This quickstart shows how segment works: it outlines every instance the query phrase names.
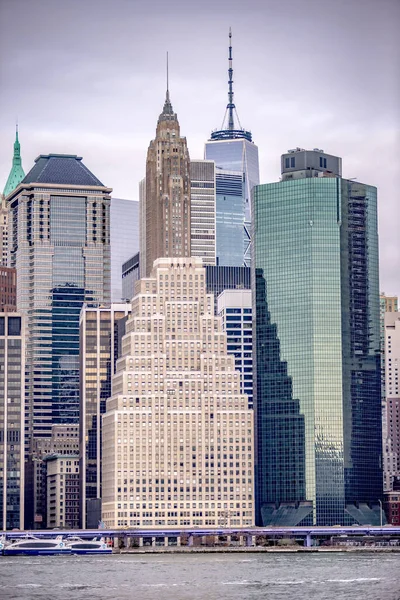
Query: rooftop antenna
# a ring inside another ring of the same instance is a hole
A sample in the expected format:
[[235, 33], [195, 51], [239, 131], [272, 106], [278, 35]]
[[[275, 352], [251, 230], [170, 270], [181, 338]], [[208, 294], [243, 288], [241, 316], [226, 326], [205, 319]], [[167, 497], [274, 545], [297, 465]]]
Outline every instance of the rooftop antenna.
[[166, 91], [167, 101], [171, 100], [169, 98], [169, 63], [168, 56], [168, 52], [167, 50], [166, 57], [166, 68], [167, 86], [167, 93]]
[[228, 118], [228, 130], [232, 131], [235, 129], [234, 124], [234, 114], [235, 106], [233, 102], [233, 98], [234, 94], [233, 89], [233, 78], [232, 55], [232, 35], [231, 28], [229, 28], [229, 66], [228, 73], [229, 77], [228, 86], [229, 84], [228, 93], [228, 104], [227, 108], [229, 117]]

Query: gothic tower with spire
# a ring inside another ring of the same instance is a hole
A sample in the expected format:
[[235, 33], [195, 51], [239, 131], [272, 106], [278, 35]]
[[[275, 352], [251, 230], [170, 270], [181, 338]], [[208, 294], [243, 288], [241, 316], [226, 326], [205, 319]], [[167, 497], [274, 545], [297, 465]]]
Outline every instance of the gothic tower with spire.
[[8, 178], [3, 192], [5, 198], [19, 185], [19, 183], [25, 178], [25, 174], [21, 164], [20, 143], [18, 137], [18, 124], [16, 127], [16, 138], [14, 144], [14, 150], [12, 163], [12, 167]]
[[180, 136], [180, 128], [176, 113], [174, 113], [170, 99], [168, 85], [168, 66], [167, 68], [167, 86], [166, 97], [163, 110], [158, 119], [155, 139], [150, 142], [147, 155], [145, 192], [141, 197], [142, 204], [141, 211], [145, 234], [145, 238], [142, 242], [145, 253], [142, 276], [149, 276], [152, 270], [154, 260], [163, 257], [190, 257], [191, 240], [190, 235], [190, 161], [186, 138]]

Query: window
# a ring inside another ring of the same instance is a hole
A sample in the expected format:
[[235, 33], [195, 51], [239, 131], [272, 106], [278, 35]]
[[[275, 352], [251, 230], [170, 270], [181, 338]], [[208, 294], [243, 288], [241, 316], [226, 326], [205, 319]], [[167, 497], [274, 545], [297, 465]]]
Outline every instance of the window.
[[290, 163], [291, 168], [294, 168], [295, 166], [295, 157], [291, 157]]
[[290, 160], [289, 158], [285, 158], [285, 168], [289, 168], [290, 166]]

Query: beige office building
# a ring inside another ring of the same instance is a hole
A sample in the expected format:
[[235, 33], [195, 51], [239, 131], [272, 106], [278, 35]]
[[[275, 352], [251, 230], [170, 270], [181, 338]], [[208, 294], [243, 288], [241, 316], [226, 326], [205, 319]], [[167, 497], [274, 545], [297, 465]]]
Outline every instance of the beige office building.
[[187, 258], [162, 258], [155, 261], [151, 276], [137, 282], [135, 296], [132, 301], [132, 314], [126, 325], [126, 333], [122, 341], [122, 352], [112, 382], [112, 391], [103, 420], [103, 491], [102, 518], [107, 528], [118, 527], [251, 526], [254, 522], [253, 444], [253, 411], [248, 408], [247, 396], [240, 393], [240, 375], [235, 369], [234, 357], [227, 354], [226, 334], [222, 331], [221, 320], [214, 316], [214, 298], [206, 292], [205, 270], [200, 258]]

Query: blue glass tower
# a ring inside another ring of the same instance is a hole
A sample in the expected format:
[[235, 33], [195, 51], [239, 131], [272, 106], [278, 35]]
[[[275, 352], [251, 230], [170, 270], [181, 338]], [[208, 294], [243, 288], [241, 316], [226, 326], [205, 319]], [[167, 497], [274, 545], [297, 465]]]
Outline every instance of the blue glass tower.
[[[341, 179], [341, 161], [316, 149], [310, 152], [298, 149], [283, 157], [282, 182], [257, 186], [254, 191], [253, 285], [253, 314], [255, 329], [257, 387], [254, 400], [258, 430], [258, 516], [265, 523], [270, 504], [286, 502], [286, 492], [279, 497], [266, 488], [270, 475], [268, 469], [271, 444], [277, 449], [281, 446], [280, 438], [263, 423], [265, 414], [276, 410], [275, 397], [281, 385], [281, 368], [273, 370], [270, 380], [266, 375], [276, 357], [276, 344], [291, 384], [286, 393], [294, 408], [297, 401], [299, 413], [304, 420], [305, 488], [304, 500], [312, 502], [314, 524], [379, 524], [379, 501], [382, 496], [382, 456], [380, 378], [378, 248], [376, 188], [358, 182]], [[275, 474], [289, 490], [293, 474], [290, 467], [282, 463]], [[301, 427], [287, 421], [287, 433], [301, 446]], [[276, 331], [276, 343], [268, 347], [271, 327]]]
[[[251, 204], [251, 189], [259, 183], [259, 172], [258, 149], [252, 140], [252, 134], [241, 127], [233, 99], [234, 95], [233, 88], [232, 48], [231, 41], [232, 35], [230, 30], [229, 35], [229, 67], [228, 71], [229, 77], [228, 102], [223, 122], [221, 128], [212, 132], [211, 138], [205, 145], [205, 159], [214, 160], [217, 168], [240, 173], [243, 179], [242, 204], [243, 238], [243, 252], [242, 261], [235, 266], [249, 265], [251, 257], [250, 240]], [[218, 208], [217, 211], [217, 247], [219, 234], [218, 223]], [[235, 115], [238, 123], [238, 127], [235, 123]]]

